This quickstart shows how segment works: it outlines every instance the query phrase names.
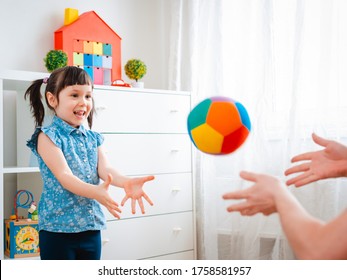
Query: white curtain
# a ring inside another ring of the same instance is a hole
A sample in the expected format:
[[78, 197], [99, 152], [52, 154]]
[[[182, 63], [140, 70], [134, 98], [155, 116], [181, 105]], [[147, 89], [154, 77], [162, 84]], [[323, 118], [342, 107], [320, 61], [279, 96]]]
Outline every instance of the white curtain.
[[[299, 153], [320, 148], [311, 141], [312, 131], [324, 137], [347, 143], [347, 0], [172, 0], [166, 2], [172, 13], [169, 66], [169, 84], [171, 89], [192, 91], [192, 106], [207, 97], [218, 95], [227, 96], [239, 101], [247, 108], [252, 124], [252, 132], [244, 145], [238, 151], [226, 156], [212, 156], [201, 153], [194, 148], [198, 246], [198, 259], [295, 259], [282, 231], [277, 214], [266, 217], [260, 214], [250, 217], [243, 217], [236, 213], [226, 213], [226, 206], [232, 202], [224, 202], [221, 197], [223, 193], [250, 186], [239, 178], [240, 170], [269, 173], [286, 180], [282, 172], [290, 166], [290, 158]], [[342, 179], [320, 181], [298, 189], [290, 187], [291, 191], [311, 214], [324, 220], [329, 220], [347, 206], [347, 181]]]

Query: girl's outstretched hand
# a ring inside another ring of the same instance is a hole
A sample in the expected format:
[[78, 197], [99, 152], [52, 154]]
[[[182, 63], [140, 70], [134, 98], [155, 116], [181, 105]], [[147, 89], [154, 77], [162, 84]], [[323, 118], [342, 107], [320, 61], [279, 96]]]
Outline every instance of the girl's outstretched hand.
[[347, 147], [335, 141], [325, 139], [313, 133], [312, 138], [315, 143], [325, 148], [324, 149], [300, 154], [292, 158], [291, 163], [307, 161], [290, 168], [285, 171], [285, 175], [297, 174], [286, 182], [289, 185], [293, 184], [298, 187], [323, 179], [347, 176]]
[[145, 212], [144, 206], [142, 198], [143, 198], [151, 205], [153, 205], [153, 202], [151, 200], [143, 190], [143, 184], [149, 181], [154, 180], [155, 176], [144, 176], [146, 177], [131, 178], [127, 181], [124, 184], [124, 189], [126, 194], [121, 203], [121, 206], [124, 206], [125, 202], [130, 198], [131, 198], [131, 205], [132, 213], [135, 214], [136, 212], [136, 201], [137, 201], [140, 207], [142, 214], [146, 213]]
[[111, 174], [108, 174], [107, 179], [101, 184], [99, 186], [96, 200], [101, 204], [106, 207], [109, 212], [115, 217], [120, 220], [120, 217], [118, 213], [121, 213], [121, 210], [119, 209], [119, 205], [112, 199], [108, 192], [109, 187], [112, 180], [113, 179]]

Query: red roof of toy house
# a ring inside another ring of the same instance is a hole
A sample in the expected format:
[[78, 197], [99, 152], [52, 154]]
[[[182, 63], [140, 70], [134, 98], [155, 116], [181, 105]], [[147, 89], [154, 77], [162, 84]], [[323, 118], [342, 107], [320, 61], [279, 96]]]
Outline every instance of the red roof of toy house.
[[107, 58], [112, 57], [112, 64], [111, 77], [112, 81], [117, 79], [121, 79], [121, 37], [114, 31], [93, 11], [89, 11], [80, 15], [77, 20], [68, 25], [65, 25], [55, 31], [54, 38], [55, 36], [55, 50], [62, 50], [68, 54], [68, 65], [77, 65], [74, 62], [74, 52], [79, 54], [94, 53], [91, 52], [93, 44], [103, 43], [104, 47], [108, 44], [111, 45], [111, 53], [106, 53], [100, 54], [100, 51], [95, 53], [102, 55], [107, 55]]

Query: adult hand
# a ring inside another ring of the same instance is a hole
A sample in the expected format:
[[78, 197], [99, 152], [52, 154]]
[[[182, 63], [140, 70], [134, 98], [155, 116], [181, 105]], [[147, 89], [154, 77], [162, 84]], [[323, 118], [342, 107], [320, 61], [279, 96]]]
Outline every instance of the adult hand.
[[255, 214], [260, 213], [267, 215], [277, 212], [275, 197], [276, 192], [282, 188], [280, 181], [276, 178], [268, 175], [262, 174], [258, 174], [250, 172], [243, 171], [240, 173], [240, 177], [246, 180], [254, 183], [252, 186], [246, 189], [227, 193], [223, 195], [223, 199], [243, 199], [244, 201], [236, 204], [230, 205], [227, 209], [228, 212], [236, 211], [241, 213], [241, 215], [250, 216]]
[[289, 185], [293, 184], [298, 187], [323, 179], [347, 176], [347, 147], [335, 141], [325, 139], [313, 133], [312, 136], [313, 142], [325, 148], [322, 150], [309, 152], [298, 155], [292, 158], [291, 163], [306, 161], [308, 161], [292, 167], [285, 171], [286, 176], [293, 174], [302, 173], [290, 179], [286, 183]]

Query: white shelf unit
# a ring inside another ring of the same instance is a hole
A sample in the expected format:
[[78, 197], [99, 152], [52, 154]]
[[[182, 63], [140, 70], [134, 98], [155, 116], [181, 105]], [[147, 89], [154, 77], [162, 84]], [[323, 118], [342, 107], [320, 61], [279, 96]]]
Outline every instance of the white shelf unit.
[[[102, 259], [196, 259], [196, 230], [195, 223], [192, 148], [186, 128], [186, 120], [191, 105], [190, 92], [126, 88], [107, 86], [95, 86], [94, 95], [97, 113], [94, 122], [93, 129], [102, 133], [105, 138], [105, 146], [112, 164], [122, 173], [130, 176], [155, 175], [156, 179], [145, 184], [145, 190], [154, 202], [154, 207], [145, 203], [147, 213], [143, 216], [138, 209], [135, 215], [130, 214], [130, 202], [123, 208], [121, 220], [116, 220], [106, 212], [108, 229], [102, 233], [103, 242]], [[13, 197], [19, 188], [25, 188], [33, 192], [36, 201], [40, 197], [42, 183], [38, 167], [31, 166], [30, 150], [24, 145], [34, 131], [34, 124], [28, 106], [28, 102], [24, 100], [24, 92], [33, 80], [49, 76], [45, 73], [18, 71], [0, 71], [0, 170], [1, 174], [0, 187], [0, 199], [2, 206], [0, 213], [1, 224], [0, 229], [2, 236], [0, 244], [4, 249], [4, 232], [3, 221], [11, 214]], [[110, 192], [119, 203], [122, 199], [124, 191], [113, 187]], [[3, 248], [0, 254], [0, 259], [4, 259]]]
[[[44, 73], [20, 71], [8, 70], [0, 70], [0, 171], [1, 175], [0, 186], [0, 201], [1, 206], [0, 215], [0, 225], [1, 239], [0, 244], [1, 248], [0, 253], [0, 259], [4, 259], [4, 219], [8, 219], [13, 210], [13, 199], [15, 194], [19, 188], [25, 188], [33, 192], [38, 200], [41, 190], [41, 181], [38, 168], [29, 166], [29, 163], [26, 165], [19, 164], [21, 154], [17, 152], [19, 145], [23, 146], [21, 141], [25, 141], [28, 139], [21, 139], [20, 144], [17, 142], [23, 131], [18, 131], [18, 123], [22, 127], [29, 126], [24, 130], [33, 131], [34, 127], [33, 121], [30, 115], [29, 107], [25, 112], [19, 112], [17, 103], [24, 104], [24, 92], [33, 80], [47, 76], [48, 74]], [[25, 212], [19, 211], [20, 214]], [[24, 144], [23, 150], [26, 148]]]

